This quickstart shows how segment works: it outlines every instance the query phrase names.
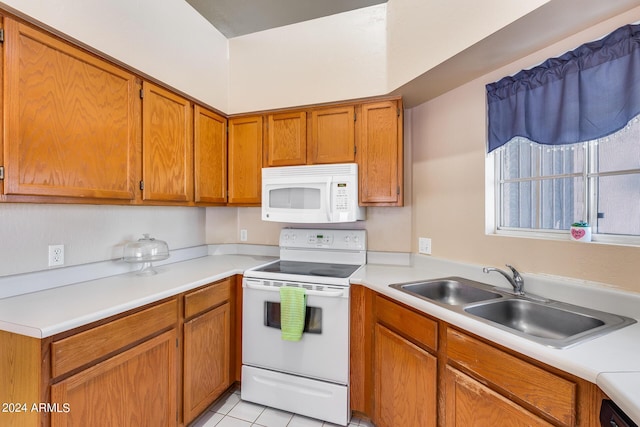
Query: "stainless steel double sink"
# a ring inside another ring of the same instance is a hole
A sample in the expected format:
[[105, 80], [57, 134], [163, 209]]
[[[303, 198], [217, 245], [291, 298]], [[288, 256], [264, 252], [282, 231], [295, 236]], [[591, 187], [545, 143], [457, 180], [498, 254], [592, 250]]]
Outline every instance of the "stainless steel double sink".
[[479, 321], [553, 348], [565, 348], [637, 322], [627, 317], [533, 296], [517, 296], [506, 290], [460, 277], [447, 277], [439, 279], [388, 285], [391, 287], [465, 315], [471, 316]]

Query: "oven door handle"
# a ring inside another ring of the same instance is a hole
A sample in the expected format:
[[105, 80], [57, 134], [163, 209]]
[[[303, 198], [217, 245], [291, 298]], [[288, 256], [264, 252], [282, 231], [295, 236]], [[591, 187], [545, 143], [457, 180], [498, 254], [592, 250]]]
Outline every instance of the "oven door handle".
[[[344, 294], [344, 290], [323, 291], [305, 290], [306, 295], [310, 296], [333, 297], [342, 297]], [[246, 287], [250, 289], [268, 291], [275, 292], [279, 292], [280, 287], [267, 286], [258, 284], [251, 283], [247, 282]]]

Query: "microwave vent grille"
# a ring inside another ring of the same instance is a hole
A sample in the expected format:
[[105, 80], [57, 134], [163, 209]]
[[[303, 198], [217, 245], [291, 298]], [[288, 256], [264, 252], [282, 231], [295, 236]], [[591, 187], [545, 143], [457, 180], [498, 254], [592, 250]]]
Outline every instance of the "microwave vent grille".
[[357, 173], [357, 163], [348, 163], [346, 164], [314, 165], [304, 166], [291, 166], [281, 167], [263, 168], [263, 176], [274, 178], [282, 177], [301, 176], [319, 176], [352, 175]]

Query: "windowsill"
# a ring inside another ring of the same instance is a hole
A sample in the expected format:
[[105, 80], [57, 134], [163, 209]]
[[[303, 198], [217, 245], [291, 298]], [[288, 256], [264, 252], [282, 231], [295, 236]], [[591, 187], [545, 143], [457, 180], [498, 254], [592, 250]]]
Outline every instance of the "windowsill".
[[486, 233], [489, 236], [495, 236], [510, 237], [534, 239], [560, 241], [566, 241], [578, 244], [584, 244], [609, 245], [635, 247], [640, 247], [640, 237], [624, 236], [612, 236], [594, 235], [591, 242], [581, 242], [571, 240], [568, 232], [540, 231], [529, 231], [507, 230], [496, 230], [498, 231]]

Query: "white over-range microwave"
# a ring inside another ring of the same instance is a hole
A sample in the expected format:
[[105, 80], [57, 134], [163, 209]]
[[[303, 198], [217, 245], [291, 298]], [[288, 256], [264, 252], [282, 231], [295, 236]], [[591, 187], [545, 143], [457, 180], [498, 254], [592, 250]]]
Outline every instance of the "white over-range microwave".
[[351, 222], [365, 219], [365, 208], [358, 206], [358, 169], [355, 163], [277, 167], [262, 169], [262, 220], [269, 221], [295, 223], [328, 223]]

